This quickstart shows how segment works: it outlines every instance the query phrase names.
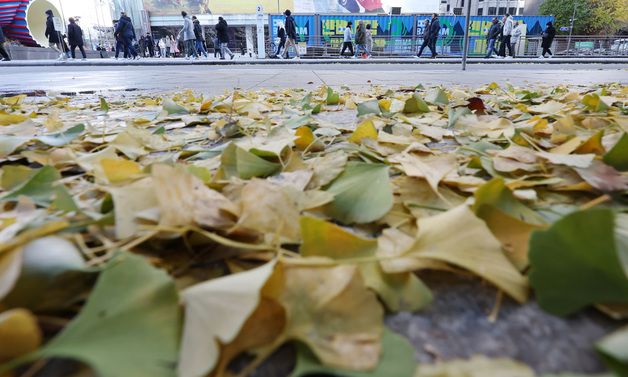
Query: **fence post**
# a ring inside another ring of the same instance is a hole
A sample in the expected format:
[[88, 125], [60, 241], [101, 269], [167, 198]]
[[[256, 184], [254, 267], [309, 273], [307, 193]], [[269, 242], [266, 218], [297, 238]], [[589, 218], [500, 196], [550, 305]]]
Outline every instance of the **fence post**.
[[471, 11], [471, 0], [468, 0], [467, 5], [465, 25], [464, 36], [463, 58], [462, 61], [462, 70], [466, 72], [467, 59], [468, 55], [469, 43], [469, 35]]

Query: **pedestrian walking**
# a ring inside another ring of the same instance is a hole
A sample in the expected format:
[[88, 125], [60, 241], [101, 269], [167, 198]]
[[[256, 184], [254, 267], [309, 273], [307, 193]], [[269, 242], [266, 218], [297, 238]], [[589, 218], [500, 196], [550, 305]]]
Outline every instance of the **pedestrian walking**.
[[550, 50], [554, 39], [556, 34], [556, 30], [551, 21], [546, 24], [546, 29], [542, 35], [542, 44], [541, 46], [543, 50], [540, 58], [545, 58], [547, 53], [549, 58], [553, 58], [553, 54]]
[[181, 14], [184, 20], [184, 24], [182, 29], [179, 34], [184, 43], [184, 49], [185, 59], [189, 60], [192, 55], [193, 55], [195, 59], [199, 59], [195, 44], [196, 38], [194, 31], [194, 26], [192, 21], [185, 11], [182, 11]]
[[73, 17], [69, 18], [68, 31], [68, 39], [70, 47], [71, 55], [71, 60], [76, 58], [75, 52], [77, 47], [78, 47], [82, 55], [82, 60], [85, 61], [86, 59], [86, 54], [83, 45], [84, 45], [83, 38], [83, 33], [81, 27], [76, 23]]
[[134, 47], [133, 42], [136, 38], [135, 31], [131, 19], [127, 16], [125, 12], [123, 11], [118, 22], [116, 27], [115, 34], [116, 38], [121, 38], [125, 51], [127, 58], [140, 59]]
[[0, 61], [11, 61], [11, 59], [7, 51], [4, 46], [6, 39], [4, 35], [1, 26], [0, 29], [0, 55], [2, 58]]
[[229, 41], [228, 30], [228, 25], [226, 21], [225, 21], [223, 17], [219, 17], [219, 21], [216, 27], [217, 37], [219, 44], [220, 48], [221, 60], [225, 60], [225, 54], [229, 54], [232, 61], [235, 56], [231, 51], [228, 46]]
[[138, 52], [140, 56], [145, 57], [146, 57], [146, 50], [147, 46], [146, 45], [146, 41], [144, 35], [142, 35], [138, 41]]
[[174, 58], [175, 58], [180, 51], [178, 47], [178, 43], [177, 40], [175, 40], [174, 36], [170, 35], [170, 56]]
[[295, 55], [294, 59], [300, 59], [300, 56], [296, 42], [297, 40], [296, 22], [295, 21], [291, 14], [291, 12], [288, 8], [284, 13], [285, 17], [285, 26], [287, 37], [286, 47], [284, 54], [285, 58], [288, 58], [289, 48], [291, 45], [295, 51], [296, 57]]
[[438, 14], [434, 13], [430, 25], [430, 32], [429, 36], [430, 42], [429, 46], [432, 53], [431, 58], [434, 59], [438, 55], [436, 51], [436, 47], [440, 31], [440, 25], [439, 18]]
[[279, 23], [278, 28], [277, 34], [280, 42], [276, 50], [275, 56], [281, 58], [283, 58], [282, 50], [285, 48], [287, 36], [283, 23]]
[[500, 36], [501, 32], [501, 26], [496, 16], [492, 21], [492, 24], [486, 36], [487, 40], [487, 52], [485, 58], [496, 57], [498, 56], [498, 51], [496, 47], [496, 44]]
[[429, 19], [425, 19], [427, 20], [424, 20], [423, 35], [422, 34], [423, 41], [418, 53], [417, 56], [419, 58], [421, 57], [423, 52], [426, 47], [429, 47], [432, 52], [432, 56], [434, 53], [433, 49], [432, 51], [431, 49], [430, 30], [430, 25], [431, 23]]
[[521, 40], [521, 39], [523, 31], [523, 27], [521, 22], [514, 22], [514, 26], [513, 31], [511, 42], [513, 54], [514, 55], [511, 56], [516, 57], [517, 53], [517, 45], [518, 47]]
[[373, 49], [373, 40], [372, 29], [371, 24], [367, 24], [366, 27], [366, 47], [369, 52], [369, 54], [368, 58], [372, 57]]
[[352, 28], [353, 24], [351, 21], [349, 21], [344, 31], [342, 48], [340, 54], [341, 57], [344, 56], [345, 51], [348, 49], [352, 56], [354, 55], [353, 42]]
[[[514, 55], [511, 43], [513, 33], [514, 25], [512, 18], [510, 14], [506, 14], [503, 19], [503, 24], [502, 43], [499, 50], [499, 55], [503, 58], [513, 58]], [[506, 47], [508, 50], [508, 56], [506, 56]]]
[[363, 21], [359, 21], [356, 31], [355, 37], [356, 47], [355, 55], [353, 57], [355, 60], [359, 56], [361, 51], [364, 50], [365, 56], [369, 56], [371, 54], [366, 47], [366, 32], [365, 27]]
[[195, 46], [197, 51], [200, 56], [201, 52], [205, 57], [206, 58], [208, 58], [208, 54], [206, 49], [204, 45], [204, 40], [203, 31], [199, 21], [196, 16], [192, 17], [193, 24], [193, 28], [195, 36]]
[[46, 24], [45, 35], [48, 39], [49, 47], [59, 53], [59, 56], [57, 60], [65, 60], [67, 57], [62, 49], [61, 45], [60, 32], [56, 31], [54, 25], [53, 18], [53, 14], [52, 10], [48, 10], [44, 13], [47, 15]]
[[154, 39], [150, 33], [148, 32], [145, 37], [145, 41], [148, 51], [148, 56], [150, 57], [154, 57], [155, 55], [155, 43]]
[[121, 51], [123, 52], [123, 56], [125, 59], [128, 58], [128, 51], [125, 50], [124, 47], [123, 41], [121, 37], [115, 33], [115, 29], [116, 31], [118, 27], [119, 20], [113, 20], [114, 30], [114, 38], [116, 42], [115, 49], [115, 54], [113, 58], [117, 60], [119, 59], [119, 55]]

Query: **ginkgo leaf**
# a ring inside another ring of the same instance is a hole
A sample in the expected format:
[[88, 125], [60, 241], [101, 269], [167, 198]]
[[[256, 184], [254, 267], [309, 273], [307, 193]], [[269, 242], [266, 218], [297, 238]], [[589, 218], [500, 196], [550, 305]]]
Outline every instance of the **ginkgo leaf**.
[[[307, 257], [320, 256], [342, 261], [346, 259], [372, 257], [377, 253], [377, 240], [362, 238], [338, 226], [322, 220], [311, 217], [302, 217], [300, 222], [303, 241], [300, 251], [303, 256]], [[381, 267], [378, 262], [361, 263], [359, 267], [366, 285], [377, 293], [390, 311], [416, 311], [428, 305], [432, 298], [429, 290], [413, 273], [405, 273], [387, 274]]]
[[336, 151], [314, 159], [309, 160], [311, 169], [315, 172], [307, 188], [319, 188], [328, 184], [340, 175], [344, 170], [348, 160], [348, 155], [341, 151]]
[[178, 350], [180, 318], [177, 293], [173, 282], [166, 273], [153, 267], [141, 257], [128, 253], [121, 253], [105, 267], [82, 311], [54, 338], [42, 348], [0, 367], [0, 372], [5, 372], [26, 362], [44, 358], [60, 357], [78, 360], [92, 367], [100, 376], [107, 377], [130, 376], [174, 376]]
[[329, 105], [338, 105], [340, 100], [340, 95], [331, 88], [327, 88], [327, 93], [326, 104]]
[[29, 141], [30, 139], [29, 137], [19, 136], [3, 136], [0, 139], [0, 158], [6, 157], [10, 155], [14, 152], [22, 145]]
[[547, 160], [551, 163], [558, 165], [563, 165], [576, 168], [586, 168], [590, 166], [595, 158], [594, 154], [567, 155], [562, 155], [553, 153], [543, 152], [537, 152], [537, 155], [542, 158]]
[[584, 96], [581, 101], [586, 107], [590, 111], [595, 113], [599, 113], [607, 111], [609, 107], [600, 97], [597, 93], [591, 93]]
[[176, 103], [171, 99], [164, 99], [162, 104], [163, 110], [165, 110], [169, 115], [176, 114], [188, 114], [189, 112], [186, 108]]
[[0, 198], [0, 201], [15, 201], [22, 195], [27, 196], [33, 200], [36, 203], [43, 206], [47, 205], [51, 200], [54, 193], [53, 184], [60, 179], [60, 174], [56, 169], [50, 166], [45, 166], [37, 170], [37, 171], [30, 179], [6, 194]]
[[429, 107], [421, 97], [420, 95], [415, 94], [406, 101], [403, 111], [405, 113], [411, 114], [416, 113], [426, 113], [430, 111]]
[[555, 223], [547, 230], [534, 232], [530, 241], [530, 280], [540, 306], [545, 310], [555, 315], [569, 315], [589, 305], [597, 303], [628, 303], [628, 276], [619, 253], [628, 253], [623, 249], [628, 246], [628, 242], [618, 242], [618, 236], [614, 233], [616, 217], [610, 209], [594, 209], [570, 214]]
[[628, 171], [628, 133], [623, 133], [620, 139], [610, 151], [604, 155], [603, 159], [605, 163], [613, 167], [618, 170], [623, 172]]
[[346, 224], [371, 222], [382, 217], [391, 209], [393, 202], [392, 189], [389, 182], [387, 165], [354, 162], [349, 162], [344, 171], [326, 190], [335, 195], [334, 201], [327, 207], [327, 213], [334, 218]]
[[220, 345], [229, 343], [235, 339], [249, 317], [261, 301], [261, 290], [273, 273], [276, 262], [272, 261], [262, 266], [251, 270], [208, 281], [188, 288], [181, 293], [185, 307], [185, 322], [178, 369], [178, 375], [182, 377], [200, 377], [205, 376], [214, 369], [219, 359]]
[[145, 210], [158, 207], [158, 202], [155, 190], [154, 181], [150, 178], [145, 178], [127, 185], [119, 187], [108, 187], [108, 191], [111, 195], [113, 199], [115, 214], [115, 234], [118, 239], [123, 239], [135, 235], [139, 229], [139, 221], [136, 215]]
[[359, 144], [361, 143], [363, 139], [371, 139], [376, 140], [378, 135], [377, 131], [372, 120], [368, 119], [358, 125], [355, 130], [352, 134], [347, 140], [354, 143]]
[[286, 265], [276, 284], [281, 287], [273, 297], [286, 308], [287, 320], [284, 337], [304, 342], [324, 365], [337, 368], [366, 371], [376, 367], [381, 353], [381, 340], [383, 329], [383, 310], [374, 294], [365, 285], [356, 266], [320, 267], [290, 266]]
[[249, 179], [255, 177], [264, 177], [272, 175], [281, 170], [281, 165], [277, 163], [271, 162], [264, 159], [239, 147], [232, 143], [223, 152], [221, 158], [223, 171], [227, 177], [238, 177], [244, 179]]
[[133, 161], [122, 159], [111, 159], [104, 158], [100, 162], [107, 180], [112, 183], [117, 183], [125, 181], [135, 177], [141, 173], [141, 169], [140, 165]]
[[449, 102], [449, 98], [447, 93], [441, 88], [431, 88], [427, 93], [425, 97], [426, 102], [441, 106], [446, 106]]
[[6, 362], [14, 358], [27, 354], [36, 350], [42, 342], [42, 333], [37, 323], [37, 319], [32, 313], [25, 309], [13, 309], [0, 313], [0, 363]]
[[385, 327], [382, 339], [382, 355], [378, 365], [373, 371], [357, 371], [333, 368], [322, 365], [313, 353], [305, 346], [299, 345], [297, 349], [297, 357], [296, 366], [290, 377], [304, 377], [314, 375], [329, 375], [351, 377], [387, 377], [391, 376], [400, 377], [414, 377], [417, 366], [414, 357], [414, 348], [406, 339]]
[[371, 100], [359, 104], [357, 108], [357, 116], [361, 116], [369, 114], [380, 114], [381, 112], [379, 102], [376, 100]]
[[75, 139], [84, 132], [85, 128], [84, 124], [79, 124], [66, 130], [58, 133], [40, 136], [36, 139], [41, 142], [50, 146], [56, 147], [60, 147], [65, 145], [69, 143]]
[[3, 112], [5, 111], [0, 111], [0, 126], [9, 126], [7, 125], [17, 124], [25, 121], [29, 118], [21, 114], [9, 113]]
[[418, 219], [418, 234], [414, 241], [406, 242], [404, 246], [398, 249], [392, 255], [389, 251], [385, 255], [392, 259], [393, 256], [405, 259], [404, 263], [398, 263], [383, 261], [384, 268], [388, 271], [411, 271], [425, 266], [424, 260], [444, 262], [470, 271], [492, 283], [519, 302], [526, 302], [528, 294], [528, 281], [503, 254], [500, 242], [494, 237], [485, 223], [474, 215], [467, 205], [464, 204], [436, 216]]
[[628, 327], [624, 327], [611, 334], [606, 336], [596, 343], [596, 348], [609, 368], [619, 376], [623, 377], [628, 374]]
[[452, 154], [447, 154], [435, 156], [422, 156], [412, 153], [403, 153], [390, 158], [390, 162], [399, 163], [406, 175], [413, 177], [422, 178], [426, 179], [433, 191], [438, 193], [438, 186], [441, 180], [448, 174], [455, 170], [458, 166], [456, 156]]

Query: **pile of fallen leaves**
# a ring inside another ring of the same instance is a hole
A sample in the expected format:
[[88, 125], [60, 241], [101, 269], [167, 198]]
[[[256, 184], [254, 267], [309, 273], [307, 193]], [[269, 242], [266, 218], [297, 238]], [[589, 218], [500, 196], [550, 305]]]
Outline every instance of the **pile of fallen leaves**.
[[[51, 358], [75, 359], [104, 377], [247, 375], [285, 342], [298, 343], [296, 377], [318, 372], [347, 376], [534, 376], [532, 369], [509, 360], [474, 359], [434, 365], [416, 365], [412, 345], [383, 326], [385, 312], [418, 311], [430, 304], [431, 290], [419, 279], [423, 270], [475, 274], [521, 304], [533, 293], [541, 308], [556, 315], [570, 315], [591, 305], [622, 322], [628, 315], [628, 88], [617, 85], [589, 88], [568, 87], [521, 89], [493, 84], [473, 91], [460, 88], [374, 88], [368, 93], [353, 93], [347, 88], [335, 89], [234, 92], [210, 99], [187, 91], [170, 97], [84, 98], [14, 96], [0, 99], [0, 376], [49, 368]], [[628, 327], [599, 341], [595, 347], [618, 377], [628, 372], [628, 332]]]

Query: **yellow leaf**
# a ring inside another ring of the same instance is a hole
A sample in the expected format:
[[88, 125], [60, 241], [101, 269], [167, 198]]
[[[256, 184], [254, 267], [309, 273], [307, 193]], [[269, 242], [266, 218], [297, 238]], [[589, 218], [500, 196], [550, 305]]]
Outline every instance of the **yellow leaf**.
[[23, 309], [13, 309], [0, 314], [0, 362], [4, 362], [31, 352], [36, 350], [42, 342], [42, 334], [37, 323], [37, 319], [30, 311]]
[[296, 132], [297, 139], [295, 140], [295, 144], [299, 150], [304, 150], [313, 143], [315, 139], [313, 133], [310, 128], [306, 126], [302, 126], [297, 129]]
[[475, 215], [465, 204], [435, 216], [418, 220], [418, 234], [413, 244], [406, 243], [405, 250], [401, 248], [396, 250], [392, 254], [380, 249], [383, 255], [389, 257], [405, 257], [406, 264], [396, 264], [385, 261], [381, 262], [385, 270], [399, 272], [412, 270], [424, 266], [424, 260], [429, 260], [443, 262], [466, 269], [491, 282], [519, 302], [526, 302], [528, 295], [528, 281], [506, 257], [502, 251], [501, 243], [493, 235], [485, 223]]
[[390, 99], [383, 99], [379, 100], [379, 105], [382, 110], [389, 113], [392, 105], [392, 100]]
[[605, 131], [601, 130], [600, 131], [591, 136], [588, 140], [578, 147], [575, 151], [576, 154], [587, 154], [591, 153], [595, 154], [599, 156], [603, 156], [606, 152], [606, 151], [602, 143], [604, 132]]
[[109, 182], [116, 183], [128, 180], [135, 177], [141, 173], [141, 169], [140, 165], [133, 161], [122, 159], [110, 159], [106, 158], [99, 161], [103, 169], [105, 176]]
[[20, 114], [7, 113], [3, 111], [0, 111], [0, 126], [8, 126], [8, 125], [21, 123], [27, 120], [29, 118], [25, 116]]
[[363, 122], [359, 125], [357, 127], [353, 133], [348, 139], [348, 141], [358, 144], [362, 143], [362, 140], [366, 138], [376, 140], [378, 135], [377, 130], [372, 120], [368, 119]]

